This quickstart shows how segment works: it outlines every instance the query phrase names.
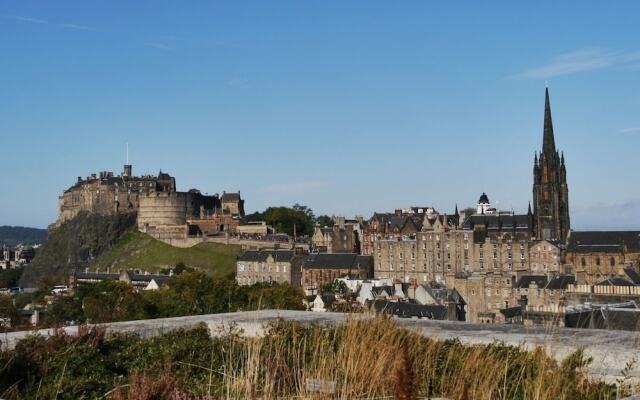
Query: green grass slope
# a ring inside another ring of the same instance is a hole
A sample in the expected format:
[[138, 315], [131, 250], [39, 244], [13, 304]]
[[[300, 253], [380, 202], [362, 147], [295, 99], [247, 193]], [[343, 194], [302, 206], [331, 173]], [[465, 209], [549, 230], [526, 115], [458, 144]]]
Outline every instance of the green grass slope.
[[155, 239], [148, 235], [140, 232], [130, 232], [125, 235], [113, 248], [102, 254], [91, 263], [90, 269], [106, 270], [108, 267], [112, 271], [127, 269], [143, 269], [147, 271], [154, 272], [164, 268], [172, 267], [181, 262], [190, 267], [196, 268], [215, 276], [227, 276], [235, 272], [236, 257], [241, 253], [241, 247], [237, 245], [228, 245], [216, 243], [201, 243], [189, 248], [183, 248], [175, 247]]

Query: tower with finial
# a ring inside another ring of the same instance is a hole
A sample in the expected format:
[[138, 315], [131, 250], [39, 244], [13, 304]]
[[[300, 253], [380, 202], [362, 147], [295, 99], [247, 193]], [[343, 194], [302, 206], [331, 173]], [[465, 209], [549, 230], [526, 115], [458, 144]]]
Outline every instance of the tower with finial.
[[556, 240], [565, 241], [570, 228], [568, 193], [564, 155], [560, 155], [556, 148], [552, 121], [548, 88], [545, 88], [545, 101], [542, 151], [534, 156], [533, 181], [533, 212], [535, 233], [537, 239]]

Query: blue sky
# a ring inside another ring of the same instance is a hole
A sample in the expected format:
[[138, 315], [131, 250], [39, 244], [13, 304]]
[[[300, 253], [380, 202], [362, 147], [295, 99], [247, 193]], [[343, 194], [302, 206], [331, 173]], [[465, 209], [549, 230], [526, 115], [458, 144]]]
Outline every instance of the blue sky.
[[182, 191], [194, 187], [208, 193], [241, 190], [249, 212], [273, 205], [307, 204], [318, 213], [370, 216], [372, 212], [413, 205], [432, 205], [443, 212], [474, 204], [483, 190], [500, 209], [525, 211], [531, 198], [533, 152], [541, 148], [545, 80], [549, 84], [557, 146], [566, 153], [573, 228], [640, 228], [640, 187], [638, 155], [640, 137], [640, 2], [537, 2], [524, 6], [509, 2], [480, 3], [340, 1], [242, 2], [114, 1], [0, 1], [0, 135], [3, 152], [0, 162], [0, 224], [44, 226], [56, 219], [58, 195], [79, 176], [102, 170], [121, 171], [127, 141], [135, 173], [171, 172]]

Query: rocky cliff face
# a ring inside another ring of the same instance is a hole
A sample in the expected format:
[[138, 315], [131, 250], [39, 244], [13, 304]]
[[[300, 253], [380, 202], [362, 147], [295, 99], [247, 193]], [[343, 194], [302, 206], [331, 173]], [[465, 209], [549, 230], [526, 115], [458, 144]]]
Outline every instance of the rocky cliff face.
[[20, 280], [20, 286], [27, 287], [44, 286], [57, 283], [64, 283], [74, 269], [86, 267], [92, 260], [113, 247], [123, 235], [135, 229], [136, 223], [136, 213], [122, 213], [110, 215], [91, 214], [83, 212], [59, 226], [50, 230], [47, 241], [38, 252], [34, 260], [26, 269]]

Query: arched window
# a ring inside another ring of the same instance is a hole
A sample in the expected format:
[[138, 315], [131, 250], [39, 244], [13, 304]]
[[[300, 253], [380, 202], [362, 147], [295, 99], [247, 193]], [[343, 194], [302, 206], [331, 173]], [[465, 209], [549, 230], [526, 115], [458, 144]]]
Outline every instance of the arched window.
[[600, 257], [596, 257], [596, 266], [600, 266], [601, 264], [601, 262]]
[[583, 267], [586, 266], [586, 260], [583, 256], [581, 259], [581, 264]]
[[612, 257], [610, 259], [610, 264], [611, 266], [615, 266], [615, 259], [616, 258]]

